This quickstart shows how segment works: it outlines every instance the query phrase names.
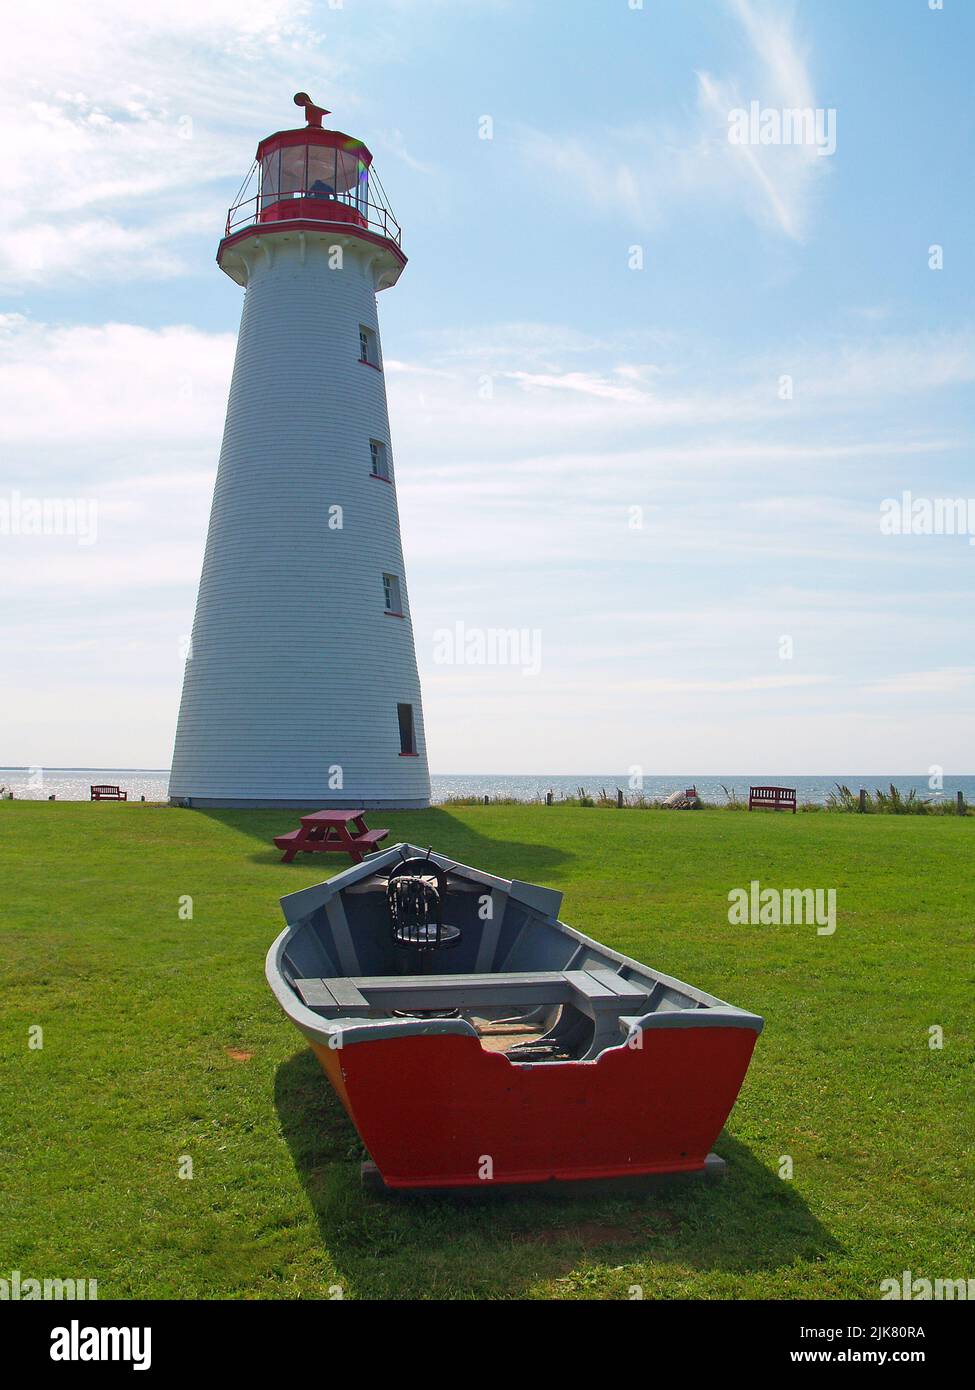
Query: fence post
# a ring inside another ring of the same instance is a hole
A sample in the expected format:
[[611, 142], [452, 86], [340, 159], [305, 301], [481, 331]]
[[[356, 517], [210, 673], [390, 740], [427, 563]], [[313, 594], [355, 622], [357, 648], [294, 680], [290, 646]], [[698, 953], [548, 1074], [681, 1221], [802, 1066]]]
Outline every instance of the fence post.
[[551, 790], [546, 793], [545, 804], [551, 806], [553, 803], [553, 794]]
[[483, 803], [486, 807], [489, 803], [489, 797], [486, 793], [483, 798]]
[[865, 813], [866, 809], [866, 791], [862, 787], [859, 791], [859, 813]]
[[959, 815], [965, 815], [966, 813], [964, 797], [963, 791], [959, 789], [957, 792], [957, 809]]
[[622, 789], [617, 788], [617, 809], [623, 809], [624, 805], [624, 795]]

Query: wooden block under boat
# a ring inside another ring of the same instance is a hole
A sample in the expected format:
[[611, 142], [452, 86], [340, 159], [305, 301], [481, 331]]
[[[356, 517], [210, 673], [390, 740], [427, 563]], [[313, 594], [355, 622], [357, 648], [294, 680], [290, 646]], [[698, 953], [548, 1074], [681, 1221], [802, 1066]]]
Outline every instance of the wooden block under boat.
[[[658, 1173], [579, 1180], [548, 1179], [529, 1185], [535, 1190], [552, 1191], [564, 1196], [581, 1198], [599, 1195], [640, 1195], [664, 1189], [676, 1184], [718, 1181], [727, 1175], [728, 1162], [713, 1151], [706, 1156], [703, 1168], [688, 1172]], [[498, 1196], [525, 1196], [526, 1183], [483, 1183], [477, 1188], [464, 1187], [420, 1188], [423, 1196], [469, 1196], [472, 1191]], [[376, 1164], [365, 1159], [360, 1166], [360, 1183], [368, 1193], [385, 1197], [411, 1197], [418, 1189], [387, 1186]]]

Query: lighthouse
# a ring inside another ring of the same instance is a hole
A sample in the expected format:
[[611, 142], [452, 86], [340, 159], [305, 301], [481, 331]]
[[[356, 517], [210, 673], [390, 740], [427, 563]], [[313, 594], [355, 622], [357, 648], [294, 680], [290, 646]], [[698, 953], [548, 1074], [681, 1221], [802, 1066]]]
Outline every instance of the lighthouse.
[[430, 793], [420, 692], [402, 547], [376, 294], [396, 284], [406, 263], [401, 236], [364, 143], [323, 125], [327, 111], [299, 92], [306, 125], [269, 135], [258, 144], [255, 164], [230, 212], [216, 258], [221, 270], [244, 289], [243, 309], [192, 635], [187, 655], [170, 782], [170, 799], [201, 807], [257, 806], [399, 808], [428, 806]]

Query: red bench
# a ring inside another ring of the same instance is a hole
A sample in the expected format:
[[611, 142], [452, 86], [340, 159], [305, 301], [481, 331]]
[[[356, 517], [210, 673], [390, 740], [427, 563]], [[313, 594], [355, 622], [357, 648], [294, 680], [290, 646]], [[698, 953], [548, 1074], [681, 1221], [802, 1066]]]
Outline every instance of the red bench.
[[90, 790], [90, 800], [95, 801], [106, 800], [127, 801], [128, 793], [113, 785], [91, 785]]
[[749, 800], [748, 809], [762, 808], [791, 810], [794, 814], [797, 808], [796, 799], [796, 789], [776, 786], [751, 786], [749, 792]]
[[364, 811], [360, 809], [319, 811], [302, 817], [300, 828], [274, 837], [275, 846], [284, 851], [281, 862], [291, 862], [299, 852], [345, 852], [358, 864], [365, 855], [374, 852], [389, 833], [388, 829], [368, 829], [363, 819]]

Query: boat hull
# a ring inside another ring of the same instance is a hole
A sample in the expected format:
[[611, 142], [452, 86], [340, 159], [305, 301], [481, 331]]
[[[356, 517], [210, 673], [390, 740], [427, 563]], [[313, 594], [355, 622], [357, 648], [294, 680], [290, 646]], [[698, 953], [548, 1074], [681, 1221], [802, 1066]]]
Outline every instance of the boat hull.
[[748, 1027], [684, 1026], [648, 1029], [638, 1035], [639, 1045], [614, 1047], [593, 1061], [519, 1065], [483, 1048], [476, 1036], [422, 1035], [333, 1047], [309, 1037], [311, 1045], [389, 1188], [468, 1187], [699, 1171], [733, 1107], [758, 1035]]

